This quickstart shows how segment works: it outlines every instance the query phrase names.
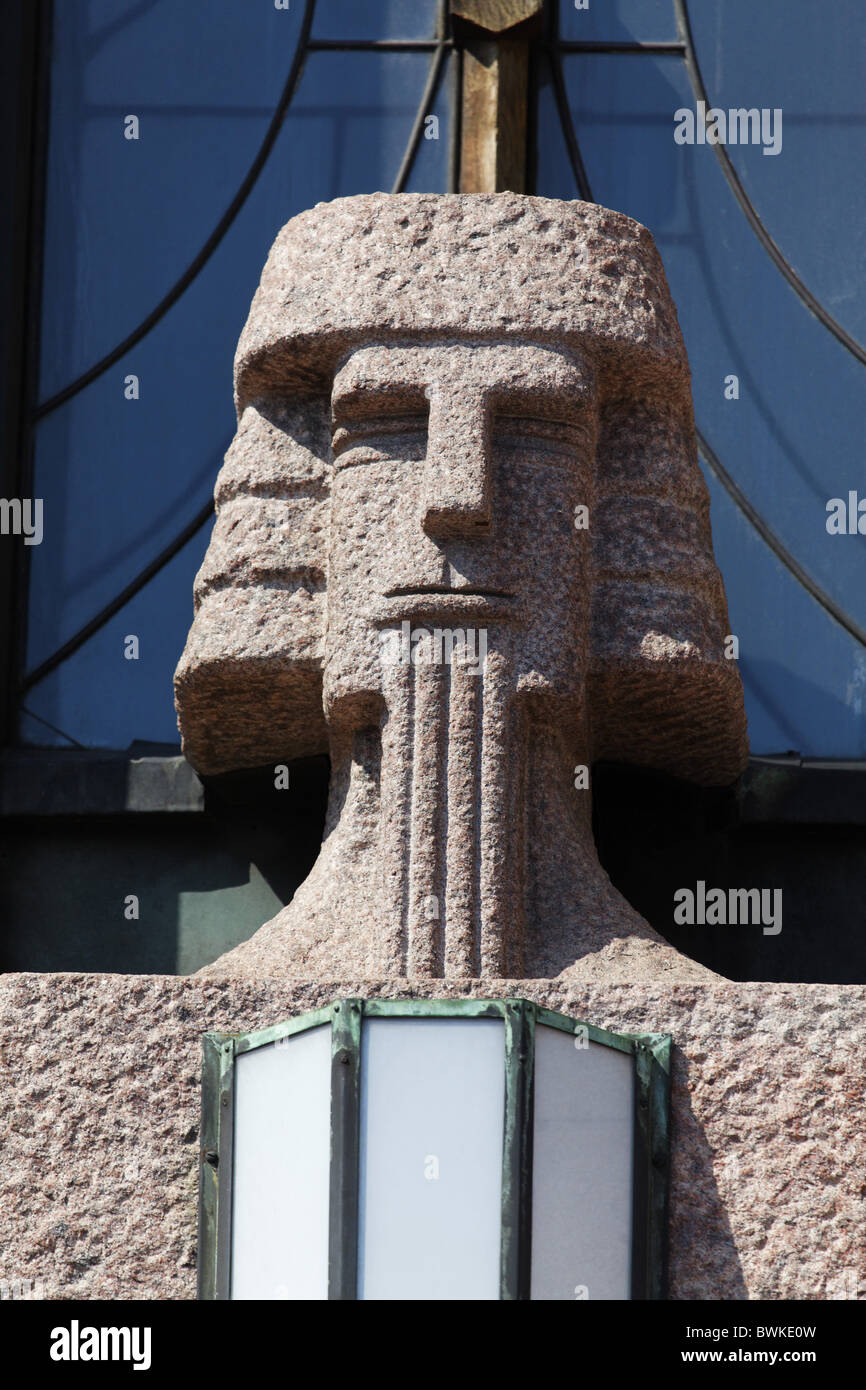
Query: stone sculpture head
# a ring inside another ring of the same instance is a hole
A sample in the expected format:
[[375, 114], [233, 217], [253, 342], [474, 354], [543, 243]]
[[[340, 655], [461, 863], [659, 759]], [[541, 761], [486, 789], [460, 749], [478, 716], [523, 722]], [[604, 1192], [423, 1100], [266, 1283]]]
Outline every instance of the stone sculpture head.
[[329, 750], [333, 779], [327, 833], [319, 863], [288, 909], [212, 969], [338, 976], [675, 975], [694, 978], [702, 971], [663, 943], [613, 889], [597, 862], [590, 830], [589, 790], [575, 785], [574, 768], [604, 757], [654, 766], [704, 783], [733, 781], [747, 755], [742, 694], [737, 664], [725, 659], [726, 604], [712, 550], [708, 497], [697, 463], [687, 358], [660, 259], [646, 228], [596, 205], [499, 194], [453, 196], [376, 194], [322, 204], [287, 223], [270, 253], [235, 360], [238, 431], [216, 485], [217, 521], [196, 588], [196, 616], [175, 681], [185, 753], [201, 772], [214, 773]]

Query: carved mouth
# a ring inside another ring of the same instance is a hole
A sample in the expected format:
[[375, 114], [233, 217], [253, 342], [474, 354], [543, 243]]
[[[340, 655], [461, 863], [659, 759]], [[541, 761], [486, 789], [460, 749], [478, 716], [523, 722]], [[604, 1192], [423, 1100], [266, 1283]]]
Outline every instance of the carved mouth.
[[452, 620], [457, 622], [469, 620], [488, 621], [502, 620], [510, 622], [520, 621], [515, 593], [497, 588], [452, 587], [444, 585], [402, 586], [393, 588], [382, 595], [385, 601], [380, 614], [380, 621], [387, 623], [409, 617], [420, 620], [429, 619], [436, 621]]
[[463, 587], [456, 588], [451, 586], [441, 585], [428, 585], [426, 586], [407, 586], [399, 587], [386, 591], [385, 598], [412, 596], [424, 597], [434, 595], [489, 599], [514, 599], [514, 592], [501, 589], [486, 589]]

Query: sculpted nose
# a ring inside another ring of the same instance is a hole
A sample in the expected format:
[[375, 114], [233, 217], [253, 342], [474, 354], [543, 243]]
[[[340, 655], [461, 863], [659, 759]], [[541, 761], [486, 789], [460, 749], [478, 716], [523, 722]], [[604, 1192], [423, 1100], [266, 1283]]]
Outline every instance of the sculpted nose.
[[437, 387], [431, 389], [424, 494], [423, 528], [432, 537], [485, 537], [492, 535], [492, 489], [488, 411], [481, 393], [471, 396]]

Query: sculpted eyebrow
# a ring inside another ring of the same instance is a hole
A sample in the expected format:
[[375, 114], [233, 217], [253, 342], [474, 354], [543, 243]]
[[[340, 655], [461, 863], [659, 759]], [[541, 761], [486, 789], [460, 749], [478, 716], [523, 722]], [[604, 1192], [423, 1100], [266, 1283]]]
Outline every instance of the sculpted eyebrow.
[[429, 402], [421, 385], [392, 383], [357, 383], [343, 392], [335, 394], [332, 407], [332, 416], [337, 421], [345, 415], [360, 418], [367, 417], [389, 416], [410, 411], [428, 414]]

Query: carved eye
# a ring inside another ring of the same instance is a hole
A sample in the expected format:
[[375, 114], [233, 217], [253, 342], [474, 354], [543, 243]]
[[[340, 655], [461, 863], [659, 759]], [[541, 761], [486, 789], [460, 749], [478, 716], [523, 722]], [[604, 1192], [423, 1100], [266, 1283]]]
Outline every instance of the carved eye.
[[509, 415], [498, 412], [491, 423], [492, 440], [496, 447], [525, 450], [535, 457], [565, 460], [573, 458], [582, 440], [582, 432], [574, 423], [528, 414]]
[[[417, 410], [405, 411], [398, 413], [379, 412], [362, 415], [347, 415], [335, 422], [332, 444], [335, 459], [352, 451], [353, 457], [347, 463], [372, 462], [379, 458], [415, 459], [423, 457], [426, 450], [428, 419], [426, 411]], [[362, 453], [368, 457], [355, 457], [355, 452]]]

